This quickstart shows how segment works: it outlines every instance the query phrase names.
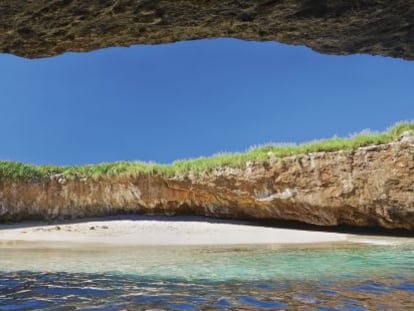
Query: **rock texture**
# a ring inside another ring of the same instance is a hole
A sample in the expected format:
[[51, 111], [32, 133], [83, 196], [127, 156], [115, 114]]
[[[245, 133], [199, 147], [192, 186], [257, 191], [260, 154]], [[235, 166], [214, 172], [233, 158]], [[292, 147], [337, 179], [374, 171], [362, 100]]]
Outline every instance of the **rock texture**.
[[119, 213], [176, 214], [188, 214], [230, 218], [295, 220], [307, 223], [328, 226], [342, 224], [361, 226], [379, 226], [387, 228], [399, 228], [414, 230], [414, 136], [406, 135], [399, 140], [388, 144], [369, 146], [353, 151], [325, 152], [293, 156], [281, 159], [270, 157], [266, 163], [249, 162], [242, 168], [225, 167], [208, 172], [168, 178], [158, 175], [121, 176], [96, 180], [79, 177], [75, 180], [67, 180], [61, 176], [52, 176], [47, 182], [35, 181], [14, 181], [0, 176], [0, 220], [72, 218], [79, 217], [107, 215]]
[[331, 54], [342, 54], [363, 53], [390, 56], [414, 60], [414, 0], [220, 0], [199, 1], [195, 0], [61, 0], [8, 0], [0, 2], [0, 52], [13, 54], [31, 58], [48, 57], [71, 51], [83, 52], [111, 46], [129, 46], [135, 44], [154, 44], [206, 38], [228, 37], [260, 41], [275, 41], [298, 45], [305, 45], [319, 52]]

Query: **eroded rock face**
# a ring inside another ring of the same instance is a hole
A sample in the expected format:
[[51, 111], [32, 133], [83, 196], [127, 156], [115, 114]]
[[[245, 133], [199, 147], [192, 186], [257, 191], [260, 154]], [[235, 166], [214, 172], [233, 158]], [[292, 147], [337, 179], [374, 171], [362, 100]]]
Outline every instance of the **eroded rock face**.
[[100, 216], [121, 213], [140, 213], [169, 215], [176, 214], [188, 214], [232, 218], [294, 220], [317, 225], [329, 225], [346, 224], [358, 226], [379, 226], [387, 228], [399, 228], [414, 229], [414, 136], [404, 136], [398, 141], [387, 144], [362, 148], [354, 151], [325, 152], [293, 156], [282, 159], [271, 158], [265, 163], [249, 162], [242, 168], [222, 168], [206, 173], [167, 178], [160, 175], [142, 175], [133, 177], [123, 176], [98, 180], [79, 178], [75, 180], [67, 180], [62, 176], [52, 176], [47, 182], [35, 181], [12, 181], [0, 176], [0, 220], [73, 218], [91, 216]]
[[414, 59], [414, 0], [230, 0], [211, 0], [207, 1], [189, 0], [175, 1], [165, 0], [8, 0], [0, 2], [0, 52], [13, 54], [31, 58], [48, 57], [71, 51], [83, 52], [111, 46], [129, 46], [135, 44], [154, 44], [206, 38], [228, 37], [260, 41], [275, 41], [298, 45], [305, 45], [319, 52], [331, 54], [343, 54], [364, 53]]

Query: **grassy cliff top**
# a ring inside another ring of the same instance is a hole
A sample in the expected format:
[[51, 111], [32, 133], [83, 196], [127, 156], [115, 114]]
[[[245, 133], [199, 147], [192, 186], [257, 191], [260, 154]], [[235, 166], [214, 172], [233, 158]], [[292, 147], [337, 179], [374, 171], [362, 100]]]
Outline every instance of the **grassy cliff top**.
[[174, 161], [172, 164], [156, 164], [140, 162], [125, 162], [103, 163], [94, 165], [72, 166], [64, 166], [46, 165], [40, 166], [8, 161], [0, 161], [0, 178], [32, 180], [46, 180], [56, 174], [61, 174], [67, 178], [85, 177], [98, 179], [102, 177], [110, 177], [122, 175], [160, 174], [172, 177], [190, 172], [201, 172], [221, 167], [240, 167], [244, 165], [249, 161], [259, 161], [263, 162], [272, 157], [276, 157], [281, 158], [294, 155], [316, 152], [329, 152], [343, 150], [354, 150], [360, 147], [371, 145], [387, 143], [397, 139], [406, 131], [414, 133], [414, 123], [400, 123], [384, 133], [359, 134], [351, 138], [335, 138], [296, 145], [266, 145], [261, 147], [253, 148], [246, 152], [242, 153], [227, 153], [209, 157], [202, 157], [195, 159]]

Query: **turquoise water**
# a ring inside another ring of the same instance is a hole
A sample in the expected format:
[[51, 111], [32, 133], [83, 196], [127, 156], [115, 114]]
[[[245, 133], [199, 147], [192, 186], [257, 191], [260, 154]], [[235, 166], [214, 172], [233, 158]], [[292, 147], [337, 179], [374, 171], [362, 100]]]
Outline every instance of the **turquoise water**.
[[167, 310], [250, 310], [254, 309], [289, 310], [414, 310], [414, 244], [410, 238], [404, 243], [383, 246], [348, 244], [301, 246], [283, 246], [269, 245], [265, 246], [209, 247], [148, 247], [126, 248], [79, 247], [75, 245], [64, 249], [49, 248], [42, 246], [31, 248], [0, 248], [0, 310], [25, 310], [38, 309], [61, 310], [144, 310], [157, 308]]

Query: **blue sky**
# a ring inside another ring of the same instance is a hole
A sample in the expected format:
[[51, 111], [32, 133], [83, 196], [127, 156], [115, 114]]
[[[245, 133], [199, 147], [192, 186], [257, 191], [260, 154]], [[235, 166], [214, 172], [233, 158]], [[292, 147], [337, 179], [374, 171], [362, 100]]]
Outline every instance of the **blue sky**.
[[42, 164], [59, 164], [68, 165], [123, 160], [139, 160], [166, 163], [179, 159], [209, 155], [223, 151], [245, 151], [249, 146], [271, 142], [300, 142], [339, 135], [344, 136], [364, 129], [383, 130], [400, 120], [412, 120], [414, 116], [414, 63], [397, 59], [363, 55], [345, 56], [331, 56], [319, 54], [304, 47], [290, 46], [274, 43], [245, 42], [231, 39], [217, 39], [185, 42], [154, 46], [136, 46], [129, 48], [111, 48], [88, 53], [70, 53], [48, 59], [28, 60], [10, 55], [0, 54], [0, 159]]

